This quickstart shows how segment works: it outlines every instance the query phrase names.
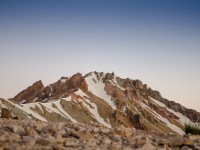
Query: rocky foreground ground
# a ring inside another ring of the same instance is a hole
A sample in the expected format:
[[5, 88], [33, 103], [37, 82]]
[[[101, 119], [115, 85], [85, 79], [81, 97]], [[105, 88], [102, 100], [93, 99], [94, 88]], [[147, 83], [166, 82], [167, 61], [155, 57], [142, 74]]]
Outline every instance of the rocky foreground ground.
[[99, 150], [103, 149], [112, 150], [118, 150], [139, 149], [144, 150], [169, 149], [181, 149], [185, 150], [192, 149], [200, 149], [200, 137], [196, 136], [184, 136], [176, 135], [172, 133], [166, 134], [160, 134], [152, 132], [139, 131], [121, 126], [116, 128], [108, 129], [99, 124], [88, 125], [77, 123], [66, 122], [52, 123], [45, 123], [40, 121], [30, 120], [22, 120], [4, 119], [0, 119], [0, 150], [13, 150], [11, 149], [20, 150], [26, 149], [35, 150], [48, 150], [81, 149], [90, 149]]

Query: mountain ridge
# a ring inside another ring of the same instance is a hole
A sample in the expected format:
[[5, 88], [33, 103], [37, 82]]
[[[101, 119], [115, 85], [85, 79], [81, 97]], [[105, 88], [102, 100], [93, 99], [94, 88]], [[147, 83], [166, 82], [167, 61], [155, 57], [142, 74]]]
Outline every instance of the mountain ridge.
[[[21, 110], [20, 114], [26, 114], [18, 117], [38, 119], [46, 122], [51, 121], [55, 122], [67, 120], [69, 121], [90, 124], [94, 122], [98, 122], [109, 128], [120, 125], [123, 125], [129, 127], [133, 127], [137, 129], [147, 130], [154, 130], [158, 132], [173, 132], [183, 134], [183, 127], [185, 122], [200, 123], [200, 113], [192, 109], [188, 109], [181, 105], [173, 101], [170, 101], [162, 97], [159, 91], [153, 90], [141, 81], [129, 79], [130, 78], [123, 79], [117, 76], [113, 73], [106, 73], [93, 71], [83, 76], [80, 72], [70, 77], [63, 77], [54, 83], [44, 87], [42, 81], [38, 81], [12, 98], [7, 101], [1, 99], [1, 103], [3, 102], [13, 113], [14, 116]], [[7, 105], [11, 105], [19, 109], [14, 111]], [[34, 115], [33, 116], [27, 115], [28, 114]]]

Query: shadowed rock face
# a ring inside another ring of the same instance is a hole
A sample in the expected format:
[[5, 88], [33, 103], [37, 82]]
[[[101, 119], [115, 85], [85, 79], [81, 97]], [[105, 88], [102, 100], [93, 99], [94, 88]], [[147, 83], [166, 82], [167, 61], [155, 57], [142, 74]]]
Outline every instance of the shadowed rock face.
[[21, 92], [12, 99], [10, 99], [14, 102], [19, 103], [22, 101], [26, 102], [24, 103], [28, 103], [32, 102], [33, 98], [37, 96], [39, 92], [40, 93], [44, 88], [44, 86], [41, 80], [34, 83], [34, 84]]
[[80, 72], [70, 77], [63, 77], [56, 82], [45, 87], [40, 80], [25, 90], [21, 92], [10, 101], [3, 101], [3, 104], [7, 106], [12, 113], [20, 118], [31, 118], [46, 121], [51, 121], [56, 122], [62, 120], [70, 120], [73, 122], [79, 122], [88, 124], [92, 124], [94, 122], [98, 122], [108, 127], [115, 127], [121, 125], [128, 127], [133, 127], [137, 129], [147, 130], [148, 131], [153, 130], [160, 133], [172, 132], [183, 133], [183, 129], [184, 121], [187, 120], [200, 123], [200, 115], [197, 111], [186, 108], [177, 103], [166, 99], [161, 96], [160, 92], [153, 90], [145, 84], [144, 84], [139, 80], [133, 80], [128, 78], [124, 79], [117, 77], [114, 73], [92, 72], [84, 76]]
[[78, 88], [82, 89], [83, 91], [87, 91], [87, 85], [82, 74], [78, 73], [69, 78], [67, 77], [62, 77], [61, 79], [54, 83], [49, 85], [46, 87], [44, 87], [42, 82], [40, 81], [35, 82], [34, 84], [21, 92], [16, 96], [15, 97], [10, 99], [12, 102], [22, 104], [34, 102], [47, 102], [51, 100], [55, 100], [60, 98], [61, 97], [66, 97], [70, 95], [68, 94], [75, 92], [73, 91], [77, 91]]

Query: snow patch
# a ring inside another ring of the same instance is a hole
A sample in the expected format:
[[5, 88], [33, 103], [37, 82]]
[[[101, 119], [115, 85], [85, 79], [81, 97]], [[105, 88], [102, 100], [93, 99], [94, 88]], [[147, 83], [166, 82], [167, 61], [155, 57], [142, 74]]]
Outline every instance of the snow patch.
[[52, 87], [49, 85], [49, 87], [51, 91], [49, 95], [50, 97], [52, 95], [53, 91]]
[[153, 112], [154, 115], [155, 113], [155, 117], [166, 124], [169, 128], [178, 133], [182, 135], [184, 135], [184, 131], [180, 128], [175, 125], [170, 123], [169, 120], [163, 117], [155, 111], [151, 109], [145, 104], [141, 102], [140, 101], [141, 106], [142, 106], [146, 109], [151, 113]]
[[65, 116], [61, 113], [55, 108], [51, 105], [53, 105], [53, 103], [43, 103], [43, 106], [47, 108], [46, 109], [50, 112], [54, 112], [59, 114], [63, 116], [63, 117], [67, 117]]
[[60, 103], [60, 99], [59, 101], [56, 101], [55, 104], [59, 110], [73, 122], [78, 122], [70, 116], [63, 108]]
[[186, 123], [191, 123], [191, 120], [182, 114], [178, 112], [173, 111], [175, 110], [170, 109], [163, 103], [151, 97], [149, 97], [153, 102], [162, 107], [165, 107], [168, 111], [172, 113], [178, 117], [179, 117], [179, 120], [178, 121], [183, 125]]
[[44, 102], [48, 100], [48, 98], [46, 98], [41, 102]]
[[23, 100], [18, 103], [21, 104], [22, 104], [26, 102], [26, 100]]
[[38, 98], [37, 96], [34, 100], [33, 98], [33, 102], [36, 102], [34, 101], [38, 100]]
[[66, 97], [68, 98], [61, 98], [66, 101], [71, 101], [71, 97]]
[[[83, 100], [83, 105], [90, 111], [95, 119], [100, 123], [109, 128], [111, 128], [111, 125], [104, 121], [104, 119], [99, 115], [96, 104], [91, 102], [89, 101], [91, 100], [86, 99], [84, 100], [88, 103], [85, 103]], [[92, 108], [87, 104], [89, 104], [94, 108]]]
[[88, 97], [80, 88], [79, 90], [75, 92], [75, 94], [80, 96], [83, 97], [85, 96]]
[[36, 106], [36, 105], [42, 110], [41, 106], [36, 104], [39, 104], [37, 103], [30, 103], [28, 104], [22, 104], [22, 106], [15, 104], [14, 105], [18, 108], [24, 111], [28, 114], [30, 114], [34, 116], [36, 118], [42, 121], [47, 122], [47, 121], [44, 117], [40, 116], [37, 112], [34, 111], [30, 108], [35, 108]]
[[61, 81], [60, 79], [61, 83], [66, 83], [67, 79], [61, 79]]
[[[64, 117], [69, 119], [73, 122], [78, 122], [70, 116], [63, 108], [60, 103], [61, 100], [58, 100], [54, 102], [44, 103], [43, 104], [44, 107], [48, 108], [48, 109], [53, 111], [63, 116]], [[55, 104], [57, 108], [55, 108], [51, 105]]]
[[108, 103], [112, 108], [112, 109], [116, 109], [116, 107], [112, 100], [111, 101], [111, 96], [107, 95], [106, 91], [104, 90], [105, 86], [105, 85], [102, 80], [102, 78], [100, 78], [99, 82], [95, 83], [93, 79], [95, 79], [97, 82], [98, 80], [95, 74], [92, 72], [91, 76], [89, 76], [86, 78], [85, 79], [88, 85], [88, 90], [98, 97], [102, 99]]

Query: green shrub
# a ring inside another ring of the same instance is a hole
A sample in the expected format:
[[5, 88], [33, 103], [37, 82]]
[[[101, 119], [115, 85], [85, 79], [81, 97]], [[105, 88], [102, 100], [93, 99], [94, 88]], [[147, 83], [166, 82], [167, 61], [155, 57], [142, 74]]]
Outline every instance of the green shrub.
[[191, 134], [200, 135], [200, 127], [197, 125], [189, 123], [185, 123], [184, 128], [184, 130], [186, 134], [190, 133]]

